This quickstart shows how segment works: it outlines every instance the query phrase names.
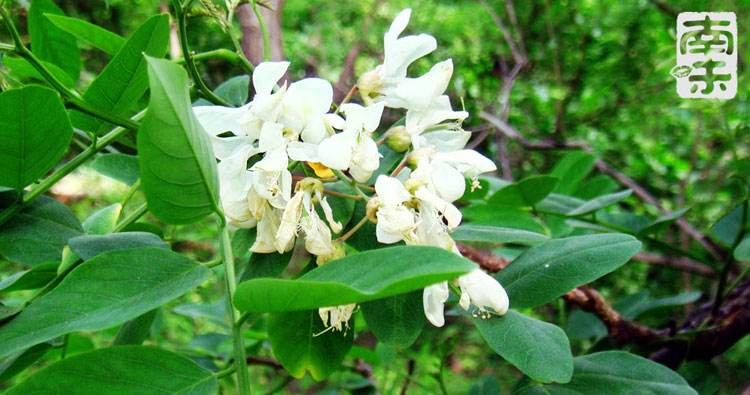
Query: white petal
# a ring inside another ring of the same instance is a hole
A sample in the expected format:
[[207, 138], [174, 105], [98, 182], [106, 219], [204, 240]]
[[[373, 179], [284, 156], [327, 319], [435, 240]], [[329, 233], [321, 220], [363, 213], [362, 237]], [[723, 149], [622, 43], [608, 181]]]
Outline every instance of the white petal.
[[414, 145], [415, 149], [423, 147], [432, 147], [439, 152], [446, 152], [457, 151], [463, 149], [471, 136], [471, 133], [461, 130], [454, 130], [442, 129], [424, 133], [416, 137], [419, 142]]
[[261, 128], [259, 140], [259, 149], [264, 152], [281, 147], [284, 143], [283, 130], [283, 124], [272, 122], [265, 122]]
[[375, 186], [376, 192], [382, 203], [387, 206], [395, 206], [403, 203], [412, 197], [409, 193], [398, 179], [389, 176], [379, 175], [376, 181]]
[[323, 140], [318, 147], [318, 157], [321, 163], [330, 168], [340, 170], [348, 169], [351, 161], [353, 147], [355, 143], [356, 134], [348, 132], [342, 132], [329, 137]]
[[450, 59], [434, 65], [429, 72], [418, 78], [406, 78], [397, 86], [393, 95], [386, 98], [386, 104], [391, 107], [412, 109], [419, 110], [425, 110], [445, 91], [450, 81], [453, 69], [452, 61]]
[[437, 42], [433, 36], [426, 34], [420, 34], [415, 36], [408, 36], [400, 38], [387, 47], [384, 53], [384, 58], [383, 79], [387, 82], [399, 79], [406, 77], [409, 65], [418, 59], [434, 51], [437, 47]]
[[449, 294], [449, 290], [447, 282], [441, 282], [424, 288], [423, 293], [423, 306], [425, 315], [432, 324], [437, 327], [441, 327], [445, 324], [444, 313], [444, 303], [448, 300]]
[[275, 236], [277, 240], [275, 243], [278, 253], [283, 253], [286, 246], [292, 243], [297, 234], [297, 229], [302, 213], [302, 200], [304, 193], [302, 192], [297, 192], [288, 203], [282, 214], [279, 226]]
[[458, 150], [460, 151], [446, 152], [442, 152], [435, 154], [434, 159], [441, 162], [447, 163], [466, 176], [472, 178], [478, 176], [479, 174], [496, 170], [496, 166], [494, 162], [474, 150]]
[[432, 181], [438, 195], [443, 199], [449, 202], [454, 202], [463, 196], [465, 189], [465, 180], [463, 175], [454, 168], [443, 162], [433, 161], [434, 171], [432, 174]]
[[341, 232], [342, 228], [342, 224], [336, 221], [335, 220], [333, 214], [332, 209], [327, 200], [324, 196], [321, 200], [319, 196], [321, 208], [322, 208], [327, 221], [334, 232], [337, 233]]
[[201, 125], [209, 135], [214, 136], [224, 133], [228, 131], [233, 133], [238, 136], [245, 136], [245, 128], [242, 122], [249, 113], [249, 104], [238, 108], [219, 106], [201, 106], [193, 107], [193, 111]]
[[452, 204], [444, 200], [425, 187], [421, 187], [415, 192], [415, 196], [419, 199], [426, 202], [440, 212], [446, 220], [450, 230], [456, 227], [460, 224], [462, 216], [459, 210]]
[[287, 147], [287, 152], [289, 156], [292, 160], [312, 162], [320, 162], [318, 155], [318, 145], [302, 142], [294, 141], [289, 143]]
[[324, 138], [328, 136], [328, 131], [326, 127], [325, 119], [322, 115], [320, 116], [316, 116], [310, 119], [308, 123], [304, 127], [301, 133], [301, 137], [303, 141], [310, 143], [317, 144], [321, 142]]
[[381, 155], [378, 150], [378, 146], [372, 138], [368, 136], [361, 136], [360, 141], [354, 148], [350, 170], [352, 176], [356, 181], [364, 183], [369, 179], [374, 171], [378, 169]]
[[337, 114], [329, 113], [325, 114], [324, 113], [324, 118], [327, 123], [332, 127], [338, 130], [343, 130], [345, 126], [346, 122], [342, 117]]
[[329, 111], [333, 98], [333, 90], [332, 85], [328, 81], [318, 78], [307, 78], [293, 83], [290, 85], [285, 97], [285, 104], [295, 110], [307, 114], [323, 115]]
[[273, 88], [286, 72], [290, 62], [282, 61], [280, 62], [264, 62], [257, 65], [252, 75], [253, 85], [257, 94], [270, 94]]
[[[464, 294], [467, 294], [472, 304], [485, 311], [489, 307], [497, 314], [502, 315], [506, 313], [509, 307], [509, 300], [506, 292], [502, 286], [491, 276], [480, 269], [476, 269], [458, 278], [458, 282], [462, 292], [462, 300]], [[469, 308], [462, 305], [467, 310]]]

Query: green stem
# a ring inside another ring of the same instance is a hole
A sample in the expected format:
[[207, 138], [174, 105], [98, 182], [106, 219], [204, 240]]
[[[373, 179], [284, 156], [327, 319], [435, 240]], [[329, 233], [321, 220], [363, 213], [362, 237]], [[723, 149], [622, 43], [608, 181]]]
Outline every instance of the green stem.
[[213, 103], [224, 106], [230, 106], [228, 103], [213, 93], [205, 83], [201, 77], [193, 58], [193, 54], [189, 48], [186, 27], [186, 15], [183, 6], [179, 0], [172, 0], [171, 2], [173, 7], [177, 24], [179, 38], [181, 49], [183, 53], [185, 65], [189, 74], [190, 74], [198, 89], [204, 97]]
[[345, 175], [341, 170], [331, 169], [334, 173], [339, 179], [348, 183], [357, 193], [360, 196], [366, 201], [367, 201], [371, 198], [363, 192], [358, 185], [356, 181], [352, 179]]
[[258, 20], [260, 29], [261, 29], [263, 42], [263, 57], [264, 61], [271, 61], [270, 48], [270, 36], [259, 8], [256, 0], [252, 0], [252, 6], [253, 10]]
[[[236, 64], [240, 64], [247, 73], [251, 74], [254, 68], [242, 55], [224, 48], [219, 48], [219, 49], [198, 53], [192, 55], [192, 59], [195, 61], [200, 61], [208, 59], [221, 59]], [[180, 63], [185, 63], [185, 59], [181, 58], [176, 61]]]
[[122, 200], [121, 205], [121, 209], [123, 209], [132, 198], [141, 186], [141, 180], [142, 179], [138, 178], [135, 183], [131, 186], [126, 194]]
[[67, 350], [69, 341], [69, 334], [65, 334], [63, 338], [63, 342], [61, 346], [61, 350], [60, 359], [65, 359], [67, 354]]
[[225, 269], [225, 280], [227, 292], [227, 308], [229, 315], [232, 332], [234, 355], [234, 363], [238, 378], [238, 385], [239, 395], [250, 394], [250, 383], [248, 371], [246, 364], [246, 355], [242, 336], [241, 325], [238, 325], [238, 313], [233, 304], [233, 298], [236, 287], [236, 279], [234, 267], [234, 261], [229, 233], [227, 228], [225, 219], [222, 217], [219, 224], [221, 233], [220, 238], [224, 269]]
[[0, 50], [5, 51], [11, 51], [15, 50], [15, 46], [11, 44], [1, 43], [0, 44]]

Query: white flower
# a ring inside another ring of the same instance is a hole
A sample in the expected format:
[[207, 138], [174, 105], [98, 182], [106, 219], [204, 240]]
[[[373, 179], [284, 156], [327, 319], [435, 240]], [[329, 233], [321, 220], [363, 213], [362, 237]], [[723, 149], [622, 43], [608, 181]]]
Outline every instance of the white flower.
[[252, 188], [253, 173], [246, 169], [246, 164], [249, 147], [243, 147], [233, 155], [222, 160], [217, 166], [219, 179], [221, 204], [225, 215], [231, 225], [241, 228], [250, 228], [256, 225], [256, 219], [248, 204], [247, 197]]
[[377, 220], [376, 232], [377, 240], [382, 243], [391, 244], [412, 237], [416, 227], [415, 212], [403, 204], [412, 198], [411, 196], [398, 179], [382, 175], [377, 178], [375, 188], [379, 205], [376, 216]]
[[317, 154], [318, 161], [330, 168], [340, 170], [349, 170], [353, 178], [359, 182], [366, 182], [379, 166], [380, 155], [377, 145], [371, 136], [378, 126], [385, 104], [380, 103], [365, 107], [351, 103], [343, 104], [341, 108], [346, 115], [346, 119], [342, 132], [329, 137], [323, 140], [318, 147]]
[[397, 108], [403, 108], [411, 110], [424, 111], [428, 110], [434, 103], [445, 91], [450, 81], [453, 69], [452, 59], [449, 59], [436, 64], [425, 74], [417, 78], [405, 78], [399, 82], [395, 89], [387, 94], [384, 99], [388, 107]]
[[318, 78], [308, 78], [292, 83], [289, 87], [282, 100], [282, 107], [279, 122], [299, 136], [306, 142], [316, 144], [325, 138], [328, 134], [326, 115], [330, 108], [333, 97], [333, 89], [329, 81]]
[[404, 9], [397, 16], [384, 36], [384, 60], [383, 64], [363, 75], [357, 84], [364, 95], [372, 93], [386, 93], [392, 90], [406, 77], [408, 66], [416, 60], [434, 51], [437, 46], [436, 40], [431, 36], [426, 34], [412, 35], [398, 38], [405, 29], [411, 16], [411, 9]]
[[[276, 235], [281, 222], [280, 215], [281, 211], [273, 208], [264, 200], [256, 211], [260, 218], [257, 225], [257, 232], [256, 239], [250, 250], [256, 253], [271, 253], [279, 251]], [[290, 251], [294, 243], [289, 243], [281, 248], [284, 251]]]
[[341, 332], [344, 328], [348, 329], [348, 322], [356, 307], [356, 304], [347, 304], [347, 305], [319, 308], [319, 315], [324, 325], [327, 329], [325, 330], [333, 329]]
[[479, 310], [479, 314], [484, 318], [488, 318], [490, 313], [500, 315], [504, 315], [507, 311], [509, 307], [509, 300], [506, 292], [502, 286], [491, 276], [480, 269], [476, 269], [458, 278], [458, 283], [461, 290], [461, 295], [459, 303], [467, 312], [472, 304]]
[[436, 327], [441, 327], [445, 324], [444, 313], [444, 303], [449, 299], [449, 288], [447, 282], [441, 282], [424, 288], [423, 293], [423, 307], [426, 318]]
[[306, 250], [312, 254], [325, 256], [333, 254], [335, 250], [330, 229], [320, 218], [315, 210], [313, 202], [313, 196], [317, 199], [331, 228], [337, 233], [341, 231], [342, 225], [334, 220], [332, 210], [326, 198], [321, 195], [322, 186], [319, 180], [308, 178], [298, 182], [298, 190], [285, 207], [280, 224], [275, 235], [278, 252], [282, 253], [286, 246], [293, 244], [299, 229], [304, 233]]

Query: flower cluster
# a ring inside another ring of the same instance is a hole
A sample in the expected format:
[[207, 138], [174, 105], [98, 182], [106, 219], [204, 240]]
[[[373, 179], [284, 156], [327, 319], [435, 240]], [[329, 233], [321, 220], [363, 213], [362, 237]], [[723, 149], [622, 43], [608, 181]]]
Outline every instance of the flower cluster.
[[[461, 223], [461, 213], [453, 203], [465, 193], [465, 178], [472, 180], [470, 188], [478, 188], [477, 175], [497, 169], [493, 162], [475, 151], [464, 148], [470, 135], [460, 127], [468, 112], [454, 110], [445, 92], [452, 76], [453, 65], [450, 59], [437, 63], [424, 75], [415, 78], [407, 77], [408, 65], [437, 49], [436, 39], [425, 34], [400, 37], [411, 17], [408, 8], [399, 14], [384, 37], [384, 59], [382, 64], [361, 76], [357, 84], [364, 105], [344, 102], [336, 112], [330, 112], [333, 90], [329, 82], [315, 77], [277, 85], [288, 69], [288, 62], [266, 62], [257, 66], [252, 77], [255, 95], [251, 102], [239, 108], [207, 106], [194, 108], [199, 121], [210, 135], [219, 170], [221, 202], [230, 223], [237, 227], [257, 227], [257, 237], [250, 251], [259, 253], [284, 252], [293, 248], [297, 237], [304, 238], [304, 248], [322, 263], [343, 255], [343, 247], [331, 237], [343, 229], [335, 219], [324, 194], [324, 184], [317, 178], [305, 178], [294, 184], [290, 169], [295, 161], [306, 162], [319, 175], [346, 177], [354, 184], [367, 182], [380, 165], [379, 143], [385, 142], [393, 149], [406, 155], [408, 166], [392, 174], [378, 176], [374, 186], [375, 196], [361, 195], [367, 199], [367, 217], [376, 223], [376, 239], [385, 245], [403, 241], [409, 245], [430, 245], [460, 254], [449, 233]], [[509, 303], [505, 291], [495, 279], [478, 269], [456, 280], [461, 292], [459, 304], [468, 311], [473, 304], [479, 315], [505, 314]], [[443, 282], [424, 289], [424, 310], [429, 321], [438, 327], [444, 325], [443, 306], [449, 295], [449, 283]], [[320, 308], [320, 315], [326, 326], [341, 330], [355, 309], [354, 305]], [[391, 127], [377, 142], [373, 137], [379, 126], [385, 108], [405, 111], [403, 124]]]

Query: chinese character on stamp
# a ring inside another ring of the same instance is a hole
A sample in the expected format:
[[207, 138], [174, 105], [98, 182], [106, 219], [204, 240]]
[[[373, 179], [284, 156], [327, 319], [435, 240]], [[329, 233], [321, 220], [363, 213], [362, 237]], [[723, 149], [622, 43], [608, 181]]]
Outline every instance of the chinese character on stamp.
[[672, 71], [672, 75], [677, 79], [677, 93], [681, 98], [731, 99], [736, 95], [737, 87], [737, 25], [735, 12], [683, 12], [678, 15], [677, 22], [677, 39], [676, 43], [677, 65]]

